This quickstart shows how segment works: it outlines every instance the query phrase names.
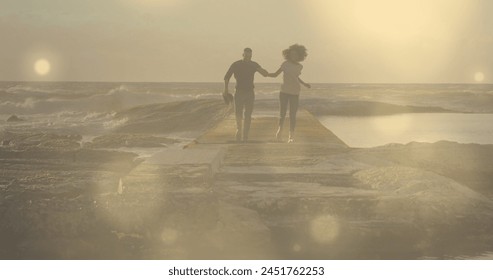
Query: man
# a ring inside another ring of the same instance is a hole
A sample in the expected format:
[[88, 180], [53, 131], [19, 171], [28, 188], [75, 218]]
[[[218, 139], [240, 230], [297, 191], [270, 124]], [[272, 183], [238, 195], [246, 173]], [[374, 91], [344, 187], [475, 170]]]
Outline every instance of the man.
[[[225, 87], [223, 95], [225, 96], [229, 94], [228, 87], [230, 78], [234, 74], [236, 81], [236, 88], [234, 98], [235, 111], [237, 128], [236, 135], [236, 141], [240, 141], [247, 142], [251, 121], [251, 116], [253, 111], [255, 95], [254, 92], [254, 76], [257, 71], [266, 78], [268, 72], [262, 68], [259, 64], [251, 60], [252, 56], [252, 50], [249, 48], [245, 48], [243, 54], [243, 59], [235, 62], [231, 65], [224, 78], [225, 83]], [[243, 114], [244, 116], [244, 123], [243, 120]]]

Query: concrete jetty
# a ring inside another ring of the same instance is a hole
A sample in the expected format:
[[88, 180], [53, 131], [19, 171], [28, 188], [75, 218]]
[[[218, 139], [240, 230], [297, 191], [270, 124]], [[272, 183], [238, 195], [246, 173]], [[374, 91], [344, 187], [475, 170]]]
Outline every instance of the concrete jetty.
[[[181, 150], [163, 150], [138, 166], [122, 180], [127, 187], [125, 195], [129, 199], [151, 192], [156, 199], [156, 207], [145, 211], [143, 215], [154, 215], [153, 225], [158, 246], [153, 247], [151, 258], [204, 258], [261, 259], [265, 258], [308, 259], [412, 259], [435, 253], [442, 245], [434, 241], [440, 237], [444, 243], [453, 243], [465, 231], [480, 231], [475, 223], [480, 220], [492, 220], [493, 209], [491, 201], [448, 178], [433, 173], [398, 165], [374, 155], [368, 155], [349, 147], [308, 112], [301, 109], [298, 115], [295, 143], [278, 143], [274, 137], [278, 119], [272, 114], [261, 114], [253, 117], [249, 143], [234, 142], [235, 120], [232, 114]], [[471, 211], [472, 204], [486, 211]], [[441, 231], [449, 231], [445, 238], [441, 235]], [[463, 217], [468, 217], [468, 223], [463, 223]], [[443, 206], [437, 209], [434, 203]]]
[[[335, 145], [341, 147], [347, 147], [347, 145], [334, 134], [326, 128], [311, 114], [305, 110], [300, 110], [297, 115], [297, 125], [296, 130], [295, 143], [318, 143]], [[248, 143], [252, 144], [267, 143], [278, 143], [275, 137], [278, 125], [278, 117], [269, 112], [260, 112], [261, 116], [253, 116]], [[236, 123], [234, 113], [227, 117], [215, 127], [208, 131], [196, 140], [197, 143], [204, 144], [211, 144], [234, 143], [234, 137], [236, 129]], [[287, 133], [289, 129], [289, 117], [287, 117], [285, 124], [286, 128], [283, 134], [283, 139], [287, 139]]]

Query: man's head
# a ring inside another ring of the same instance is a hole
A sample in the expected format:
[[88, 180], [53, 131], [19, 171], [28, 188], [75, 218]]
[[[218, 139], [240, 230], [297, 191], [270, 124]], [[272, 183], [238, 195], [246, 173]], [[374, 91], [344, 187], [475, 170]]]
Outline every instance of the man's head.
[[250, 61], [252, 57], [252, 49], [249, 48], [245, 48], [243, 52], [243, 59], [246, 61]]

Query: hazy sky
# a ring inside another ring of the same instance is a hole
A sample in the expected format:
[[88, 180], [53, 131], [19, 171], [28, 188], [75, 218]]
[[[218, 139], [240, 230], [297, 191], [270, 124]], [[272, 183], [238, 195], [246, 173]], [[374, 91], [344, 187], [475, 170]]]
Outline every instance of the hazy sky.
[[[383, 82], [396, 83], [409, 82], [434, 83], [493, 82], [493, 1], [483, 0], [248, 0], [0, 0], [0, 80], [134, 81], [150, 81], [163, 82], [172, 81], [221, 82], [225, 72], [232, 62], [241, 58], [242, 49], [247, 46], [253, 48], [253, 59], [273, 73], [282, 62], [281, 50], [295, 43], [305, 44], [309, 51], [302, 76], [307, 82]], [[278, 81], [257, 76], [257, 82]]]

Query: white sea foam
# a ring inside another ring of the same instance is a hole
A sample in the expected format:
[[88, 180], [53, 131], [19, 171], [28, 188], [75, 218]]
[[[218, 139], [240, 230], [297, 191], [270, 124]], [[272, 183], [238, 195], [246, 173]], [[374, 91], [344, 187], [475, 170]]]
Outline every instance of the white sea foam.
[[36, 103], [38, 102], [33, 98], [27, 98], [22, 102], [18, 102], [8, 101], [2, 102], [0, 103], [0, 107], [4, 113], [7, 112], [11, 111], [9, 110], [22, 109], [30, 109], [34, 108]]
[[118, 127], [128, 122], [128, 118], [125, 117], [125, 118], [109, 120], [104, 122], [103, 125], [106, 129], [113, 129]]
[[5, 92], [15, 94], [19, 94], [26, 93], [31, 94], [42, 93], [46, 94], [57, 93], [64, 91], [61, 89], [54, 89], [44, 88], [34, 87], [26, 85], [19, 85], [21, 84], [9, 87], [5, 90]]

